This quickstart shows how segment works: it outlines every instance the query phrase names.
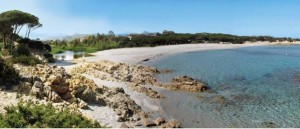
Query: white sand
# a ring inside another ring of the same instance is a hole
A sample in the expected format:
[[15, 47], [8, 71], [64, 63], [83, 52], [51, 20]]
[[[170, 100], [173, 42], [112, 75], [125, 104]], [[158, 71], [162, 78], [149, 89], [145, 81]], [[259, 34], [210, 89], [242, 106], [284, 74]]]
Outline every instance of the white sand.
[[193, 44], [173, 45], [164, 46], [152, 47], [130, 48], [126, 48], [114, 49], [96, 52], [91, 54], [95, 56], [83, 58], [85, 59], [82, 59], [88, 61], [93, 61], [108, 60], [118, 62], [123, 62], [133, 64], [137, 64], [142, 62], [142, 60], [147, 59], [151, 59], [151, 60], [155, 58], [164, 56], [169, 55], [187, 52], [194, 51], [210, 50], [221, 49], [229, 49], [242, 47], [257, 46], [270, 45], [275, 43], [263, 42], [256, 42], [258, 43], [237, 44]]

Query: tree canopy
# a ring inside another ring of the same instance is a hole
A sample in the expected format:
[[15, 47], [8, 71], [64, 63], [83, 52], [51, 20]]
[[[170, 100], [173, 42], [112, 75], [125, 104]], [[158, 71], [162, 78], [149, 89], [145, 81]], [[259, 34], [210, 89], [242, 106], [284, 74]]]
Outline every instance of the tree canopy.
[[7, 11], [0, 14], [0, 37], [2, 38], [4, 45], [4, 47], [7, 47], [8, 40], [14, 41], [17, 36], [24, 26], [27, 26], [27, 30], [25, 36], [27, 39], [30, 35], [30, 32], [35, 29], [40, 27], [43, 25], [39, 22], [39, 18], [31, 14], [17, 10], [10, 10], [12, 11]]

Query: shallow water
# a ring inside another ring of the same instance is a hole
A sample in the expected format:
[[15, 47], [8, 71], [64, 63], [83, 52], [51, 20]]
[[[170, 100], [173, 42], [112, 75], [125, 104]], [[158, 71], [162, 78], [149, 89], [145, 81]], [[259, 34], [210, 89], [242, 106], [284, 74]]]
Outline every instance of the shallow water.
[[54, 58], [58, 60], [60, 60], [69, 61], [74, 59], [83, 57], [85, 56], [85, 52], [79, 51], [78, 52], [72, 51], [64, 51], [63, 53], [55, 54], [54, 53]]
[[[300, 51], [300, 46], [267, 46], [263, 47], [252, 47], [233, 49], [192, 52], [175, 55], [163, 58], [155, 61], [149, 62], [149, 65], [155, 66], [159, 69], [169, 69], [175, 72], [168, 74], [162, 74], [157, 76], [158, 80], [165, 82], [170, 81], [172, 77], [187, 75], [200, 80], [208, 84], [212, 89], [212, 93], [199, 93], [179, 92], [165, 91], [167, 99], [163, 100], [162, 105], [165, 110], [170, 116], [181, 120], [184, 127], [300, 127]], [[226, 97], [220, 101], [216, 102], [213, 98], [219, 95]]]

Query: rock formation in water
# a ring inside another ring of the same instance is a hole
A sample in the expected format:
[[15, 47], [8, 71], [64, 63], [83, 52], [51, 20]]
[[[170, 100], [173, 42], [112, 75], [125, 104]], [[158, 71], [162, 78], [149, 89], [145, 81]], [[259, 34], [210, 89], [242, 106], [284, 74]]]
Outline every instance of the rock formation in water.
[[209, 87], [205, 84], [199, 81], [187, 76], [183, 76], [181, 77], [173, 78], [170, 84], [167, 84], [165, 87], [169, 88], [167, 89], [178, 90], [190, 91], [194, 92], [205, 91], [209, 89]]
[[[124, 63], [117, 63], [109, 61], [100, 61], [98, 62], [88, 62], [84, 63], [80, 66], [76, 67], [72, 69], [72, 73], [76, 73], [87, 74], [103, 80], [121, 82], [128, 82], [133, 83], [134, 90], [139, 91], [145, 93], [152, 98], [161, 98], [162, 95], [159, 94], [153, 91], [152, 89], [139, 87], [141, 85], [149, 84], [155, 86], [157, 86], [172, 90], [182, 90], [195, 92], [200, 91], [205, 91], [209, 89], [209, 87], [203, 83], [196, 80], [190, 77], [186, 76], [175, 78], [173, 79], [171, 83], [166, 85], [161, 83], [156, 80], [155, 75], [159, 74], [164, 72], [161, 72], [155, 68], [147, 66], [139, 65], [131, 65]], [[147, 93], [147, 91], [151, 91], [151, 93]]]

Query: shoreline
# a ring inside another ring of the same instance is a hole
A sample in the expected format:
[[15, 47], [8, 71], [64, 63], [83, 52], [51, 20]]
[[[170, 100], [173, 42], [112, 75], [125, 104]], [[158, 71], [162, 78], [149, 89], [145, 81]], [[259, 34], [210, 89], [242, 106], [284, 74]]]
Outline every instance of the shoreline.
[[[256, 42], [258, 43], [244, 44], [191, 44], [175, 45], [154, 47], [130, 48], [126, 48], [114, 49], [96, 52], [91, 54], [95, 56], [73, 60], [78, 64], [67, 66], [63, 66], [67, 71], [72, 69], [74, 67], [78, 66], [87, 62], [96, 62], [106, 60], [114, 62], [128, 63], [129, 64], [134, 65], [138, 64], [143, 65], [147, 65], [148, 61], [153, 61], [172, 55], [179, 54], [187, 52], [200, 51], [211, 50], [228, 49], [232, 49], [244, 47], [266, 46], [271, 45], [277, 45], [277, 44], [266, 42]], [[130, 97], [132, 99], [145, 111], [151, 112], [152, 107], [152, 115], [159, 115], [164, 114], [164, 117], [169, 115], [164, 112], [159, 100], [155, 100], [146, 96], [143, 94], [137, 93], [133, 91], [128, 90], [128, 84], [124, 83], [119, 83], [118, 86], [116, 84], [116, 82], [96, 79], [92, 77], [87, 78], [94, 80], [97, 85], [103, 84], [107, 86], [111, 86], [123, 87], [125, 91]], [[105, 118], [98, 117], [92, 114], [98, 113], [97, 107], [93, 107], [95, 111], [88, 112], [92, 118], [100, 120], [105, 122], [104, 123], [112, 126], [117, 127], [121, 125], [121, 123], [117, 122], [115, 118], [106, 118], [109, 120], [105, 120]], [[112, 112], [105, 112], [111, 115], [116, 115]], [[159, 92], [154, 85], [150, 87], [155, 89]], [[102, 108], [104, 107], [99, 107], [99, 111]], [[287, 45], [287, 44], [281, 44], [279, 45]], [[294, 44], [288, 44], [289, 46]], [[146, 59], [147, 61], [142, 61]]]
[[73, 60], [78, 63], [81, 61], [95, 62], [105, 60], [109, 60], [109, 61], [126, 63], [133, 64], [143, 64], [143, 62], [146, 62], [150, 60], [156, 59], [160, 57], [163, 57], [176, 54], [181, 54], [181, 53], [197, 51], [211, 50], [228, 49], [232, 49], [244, 47], [266, 46], [273, 45], [295, 45], [300, 44], [300, 43], [280, 43], [260, 42], [254, 42], [256, 43], [234, 44], [219, 44], [215, 43], [199, 44], [191, 44], [169, 45], [165, 46], [149, 47], [125, 48], [122, 48], [106, 50], [93, 53], [90, 54], [94, 56], [78, 59]]

